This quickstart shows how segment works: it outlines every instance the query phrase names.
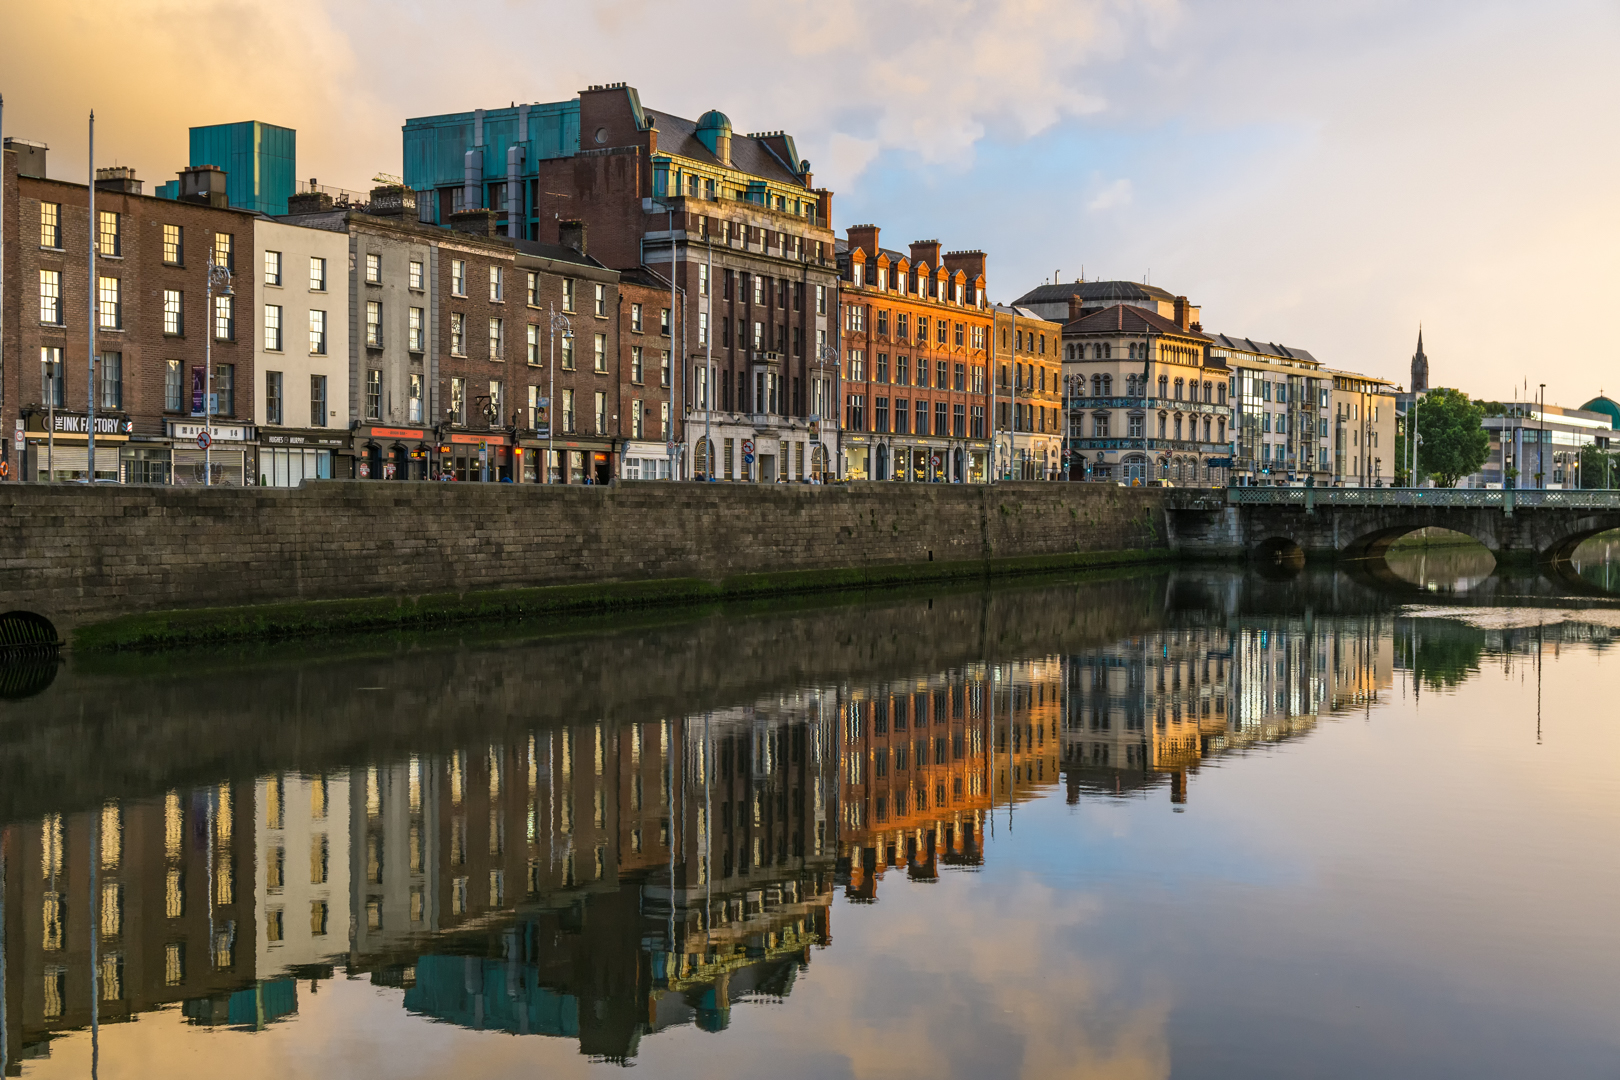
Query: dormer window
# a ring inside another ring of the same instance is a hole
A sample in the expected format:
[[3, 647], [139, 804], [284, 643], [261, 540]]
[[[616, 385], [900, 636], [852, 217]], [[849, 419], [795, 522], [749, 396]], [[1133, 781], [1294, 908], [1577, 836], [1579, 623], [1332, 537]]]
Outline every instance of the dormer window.
[[863, 286], [864, 282], [864, 264], [859, 262], [852, 263], [852, 276], [853, 284], [857, 287]]
[[879, 291], [885, 291], [887, 282], [887, 269], [880, 266], [877, 270], [877, 275], [876, 286]]

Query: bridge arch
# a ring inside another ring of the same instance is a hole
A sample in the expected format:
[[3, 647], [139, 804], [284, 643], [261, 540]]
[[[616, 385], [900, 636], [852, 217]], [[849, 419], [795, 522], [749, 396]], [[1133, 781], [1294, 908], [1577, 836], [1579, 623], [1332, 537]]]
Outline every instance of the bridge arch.
[[1467, 523], [1448, 521], [1442, 524], [1432, 520], [1414, 520], [1397, 524], [1385, 523], [1357, 536], [1341, 548], [1340, 556], [1347, 559], [1383, 561], [1392, 546], [1404, 537], [1427, 528], [1439, 528], [1467, 536], [1495, 555], [1497, 538], [1492, 531], [1465, 527]]

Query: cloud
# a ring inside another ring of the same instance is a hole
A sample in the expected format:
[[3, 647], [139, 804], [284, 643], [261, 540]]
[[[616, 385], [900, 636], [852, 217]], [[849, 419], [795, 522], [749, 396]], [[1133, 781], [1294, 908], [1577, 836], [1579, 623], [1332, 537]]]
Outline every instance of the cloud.
[[1087, 209], [1093, 212], [1100, 212], [1130, 205], [1133, 197], [1133, 186], [1129, 178], [1120, 178], [1101, 188], [1087, 203]]

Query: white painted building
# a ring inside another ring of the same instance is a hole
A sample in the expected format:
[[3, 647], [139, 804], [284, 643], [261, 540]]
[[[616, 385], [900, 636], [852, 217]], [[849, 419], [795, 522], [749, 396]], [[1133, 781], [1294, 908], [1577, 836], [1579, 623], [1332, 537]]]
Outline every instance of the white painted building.
[[259, 472], [264, 484], [279, 487], [297, 486], [303, 479], [332, 478], [335, 452], [347, 444], [350, 409], [350, 259], [348, 234], [258, 218], [254, 223], [259, 309], [254, 324], [257, 387], [253, 388], [254, 418], [259, 434]]
[[259, 853], [254, 884], [257, 909], [256, 972], [264, 979], [297, 967], [326, 964], [345, 953], [349, 945], [349, 782], [345, 775], [308, 777], [296, 773], [280, 773], [255, 782], [255, 850]]

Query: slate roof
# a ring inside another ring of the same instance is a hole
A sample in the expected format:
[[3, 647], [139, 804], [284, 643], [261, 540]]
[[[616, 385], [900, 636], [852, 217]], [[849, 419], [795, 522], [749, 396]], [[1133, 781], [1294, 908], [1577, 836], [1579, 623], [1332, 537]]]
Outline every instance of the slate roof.
[[1092, 311], [1064, 324], [1064, 335], [1093, 334], [1142, 333], [1151, 332], [1168, 335], [1175, 335], [1201, 341], [1211, 341], [1209, 337], [1201, 332], [1182, 328], [1174, 321], [1142, 308], [1123, 303]]
[[[795, 174], [760, 140], [733, 133], [731, 140], [731, 168], [774, 182], [804, 188], [804, 181]], [[647, 109], [646, 116], [658, 130], [658, 150], [721, 167], [721, 162], [696, 136], [697, 122], [662, 112]]]
[[1217, 333], [1210, 336], [1214, 347], [1278, 358], [1315, 364], [1321, 363], [1306, 350], [1284, 346], [1274, 343], [1258, 342], [1249, 338]]
[[1083, 302], [1110, 304], [1119, 303], [1174, 302], [1177, 297], [1162, 288], [1128, 281], [1088, 281], [1051, 284], [1036, 287], [1013, 302], [1019, 305], [1042, 303], [1066, 303], [1069, 297], [1078, 294]]

